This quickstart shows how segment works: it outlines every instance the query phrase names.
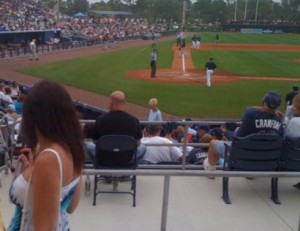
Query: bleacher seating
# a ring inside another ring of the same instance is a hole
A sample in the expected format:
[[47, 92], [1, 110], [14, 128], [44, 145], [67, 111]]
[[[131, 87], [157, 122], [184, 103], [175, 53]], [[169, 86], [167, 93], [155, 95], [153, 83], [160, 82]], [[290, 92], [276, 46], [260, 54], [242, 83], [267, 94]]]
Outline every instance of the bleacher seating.
[[283, 152], [281, 165], [282, 163], [281, 170], [284, 171], [300, 171], [300, 138], [299, 138], [295, 140], [288, 140], [284, 141]]
[[[280, 136], [271, 134], [252, 134], [245, 137], [235, 137], [232, 143], [231, 147], [226, 147], [227, 151], [226, 152], [224, 166], [224, 170], [227, 171], [237, 170], [238, 171], [280, 171], [280, 161], [282, 150], [282, 139]], [[229, 177], [223, 177], [223, 193], [222, 198], [226, 204], [231, 204], [228, 191], [229, 185]], [[278, 199], [277, 184], [278, 178], [272, 178], [271, 183], [271, 188], [272, 194], [271, 198], [276, 204], [280, 203]]]

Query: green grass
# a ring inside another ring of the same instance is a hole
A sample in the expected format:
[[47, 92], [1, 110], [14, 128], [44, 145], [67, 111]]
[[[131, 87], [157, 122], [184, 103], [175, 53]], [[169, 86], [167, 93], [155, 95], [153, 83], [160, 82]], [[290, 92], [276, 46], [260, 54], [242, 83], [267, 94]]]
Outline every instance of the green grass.
[[211, 50], [212, 51], [192, 52], [193, 60], [197, 60], [195, 63], [196, 68], [203, 69], [205, 64], [209, 57], [214, 57], [218, 67], [218, 70], [220, 70], [238, 75], [247, 76], [260, 76], [283, 77], [300, 77], [300, 72], [299, 63], [293, 61], [298, 58], [299, 60], [300, 56], [298, 52], [286, 52], [264, 51], [235, 51], [229, 50], [225, 51]]
[[[271, 34], [251, 34], [231, 33], [217, 33], [219, 34], [221, 43], [232, 43], [253, 44], [285, 44], [296, 45], [300, 45], [300, 35], [294, 34], [293, 35], [287, 34], [279, 34], [275, 35]], [[194, 33], [196, 34], [200, 34], [202, 43], [214, 43], [216, 33], [203, 33], [199, 32], [201, 33]]]
[[[71, 60], [44, 65], [38, 67], [19, 70], [21, 72], [44, 79], [56, 80], [64, 84], [106, 95], [117, 89], [123, 90], [126, 94], [129, 101], [146, 107], [150, 97], [157, 97], [159, 101], [159, 106], [161, 110], [178, 116], [203, 118], [214, 117], [218, 118], [239, 117], [245, 108], [251, 105], [259, 105], [266, 91], [275, 90], [284, 95], [291, 90], [292, 82], [253, 80], [242, 81], [228, 84], [216, 85], [210, 88], [197, 84], [192, 85], [164, 83], [155, 83], [126, 78], [126, 72], [132, 70], [149, 69], [149, 59], [151, 47], [147, 46], [82, 58], [78, 58]], [[219, 70], [234, 73], [239, 75], [288, 77], [299, 78], [300, 74], [299, 63], [293, 62], [294, 59], [300, 59], [299, 52], [274, 52], [252, 51], [223, 51], [213, 50], [209, 51], [193, 52], [193, 59], [197, 69], [202, 69], [209, 56], [215, 57]], [[220, 33], [222, 42], [244, 43], [252, 42], [283, 44], [300, 44], [300, 35], [258, 35], [230, 34]], [[174, 41], [158, 44], [158, 68], [169, 68], [172, 64], [173, 54], [171, 48]], [[203, 42], [213, 40], [215, 33], [201, 33]]]

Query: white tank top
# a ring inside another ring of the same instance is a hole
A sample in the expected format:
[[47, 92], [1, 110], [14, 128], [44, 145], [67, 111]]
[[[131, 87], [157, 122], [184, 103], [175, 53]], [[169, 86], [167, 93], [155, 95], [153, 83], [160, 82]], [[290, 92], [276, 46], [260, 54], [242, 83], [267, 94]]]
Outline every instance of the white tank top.
[[[33, 225], [32, 212], [32, 188], [22, 174], [16, 178], [11, 187], [9, 193], [11, 201], [16, 205], [15, 213], [7, 230], [8, 231], [19, 231], [21, 226], [22, 216], [24, 216], [23, 227], [21, 231], [34, 231]], [[69, 225], [67, 214], [66, 210], [71, 202], [77, 185], [81, 177], [77, 177], [68, 185], [61, 187], [60, 200], [61, 201], [60, 206], [59, 218], [56, 231], [66, 231], [70, 230]], [[62, 163], [61, 159], [59, 155], [55, 150], [51, 149], [44, 149], [40, 154], [44, 153], [46, 151], [53, 153], [57, 158], [59, 165], [61, 180], [62, 185], [63, 174], [63, 170]], [[26, 201], [26, 209], [23, 208]]]

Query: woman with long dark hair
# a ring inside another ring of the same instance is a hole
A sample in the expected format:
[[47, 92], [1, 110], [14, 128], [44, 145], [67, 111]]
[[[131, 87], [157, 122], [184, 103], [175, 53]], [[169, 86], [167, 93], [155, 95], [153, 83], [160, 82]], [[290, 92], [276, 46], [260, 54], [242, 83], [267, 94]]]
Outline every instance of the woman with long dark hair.
[[21, 134], [25, 139], [28, 146], [22, 149], [20, 157], [24, 169], [23, 173], [15, 179], [10, 190], [10, 196], [13, 203], [16, 204], [16, 211], [8, 230], [26, 230], [30, 231], [49, 230], [64, 231], [69, 230], [69, 226], [67, 217], [67, 213], [72, 213], [76, 208], [79, 202], [82, 183], [81, 182], [81, 175], [84, 162], [85, 154], [81, 125], [74, 106], [70, 96], [63, 86], [52, 81], [47, 81], [43, 80], [34, 85], [27, 97], [23, 107], [23, 114], [21, 128]]

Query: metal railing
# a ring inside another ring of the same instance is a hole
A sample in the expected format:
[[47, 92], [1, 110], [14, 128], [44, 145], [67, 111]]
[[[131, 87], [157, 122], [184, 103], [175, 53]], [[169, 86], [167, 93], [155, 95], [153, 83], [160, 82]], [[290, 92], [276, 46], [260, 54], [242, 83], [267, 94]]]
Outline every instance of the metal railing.
[[[171, 121], [177, 123], [179, 125], [184, 126], [185, 132], [182, 143], [162, 144], [158, 144], [152, 143], [147, 145], [160, 146], [178, 146], [182, 147], [183, 151], [183, 160], [181, 165], [152, 165], [140, 164], [137, 170], [111, 170], [89, 169], [84, 169], [84, 175], [124, 175], [157, 176], [164, 176], [163, 195], [162, 204], [161, 227], [160, 231], [166, 231], [167, 227], [168, 204], [169, 200], [170, 178], [177, 176], [185, 176], [189, 177], [193, 176], [206, 177], [269, 177], [267, 178], [276, 177], [300, 177], [300, 172], [269, 172], [225, 171], [205, 171], [202, 165], [186, 165], [187, 146], [194, 146], [196, 147], [207, 146], [207, 144], [195, 143], [188, 143], [188, 129], [192, 124], [211, 125], [220, 125], [229, 121], [225, 120], [199, 120], [197, 121]], [[170, 121], [157, 122], [141, 121], [139, 122], [145, 125], [154, 123], [161, 124], [166, 124]], [[299, 218], [298, 231], [300, 231], [300, 216]], [[223, 166], [217, 166], [217, 169], [223, 169]], [[90, 123], [95, 121], [81, 121]], [[238, 123], [239, 125], [241, 121], [233, 121]]]
[[[163, 176], [164, 178], [163, 192], [162, 207], [161, 222], [161, 226], [160, 231], [167, 231], [167, 222], [168, 208], [169, 198], [170, 178], [177, 176], [185, 176], [189, 177], [193, 176], [204, 177], [269, 177], [267, 178], [274, 177], [300, 177], [300, 172], [256, 172], [224, 171], [216, 171], [194, 170], [159, 170], [155, 169], [149, 170], [151, 169], [123, 170], [115, 170], [85, 169], [83, 174], [88, 175], [107, 175], [112, 176], [124, 175], [128, 176], [132, 175], [141, 176]], [[299, 218], [298, 231], [300, 231], [300, 216]]]
[[[101, 39], [84, 39], [86, 40], [76, 41], [71, 41], [54, 44], [48, 44], [38, 45], [36, 49], [38, 55], [42, 54], [72, 49], [85, 48], [83, 47], [95, 46], [100, 45], [100, 46], [104, 45], [105, 42]], [[30, 50], [29, 46], [22, 46], [19, 44], [14, 44], [11, 46], [6, 48], [0, 44], [0, 58], [10, 58], [22, 56], [30, 55]], [[135, 40], [142, 39], [143, 35], [134, 35], [132, 36], [121, 37], [116, 41], [119, 43]], [[168, 32], [161, 32], [162, 36], [166, 36], [173, 35], [177, 32], [173, 31], [170, 31]], [[113, 42], [108, 42], [107, 45], [113, 47], [115, 43]]]

